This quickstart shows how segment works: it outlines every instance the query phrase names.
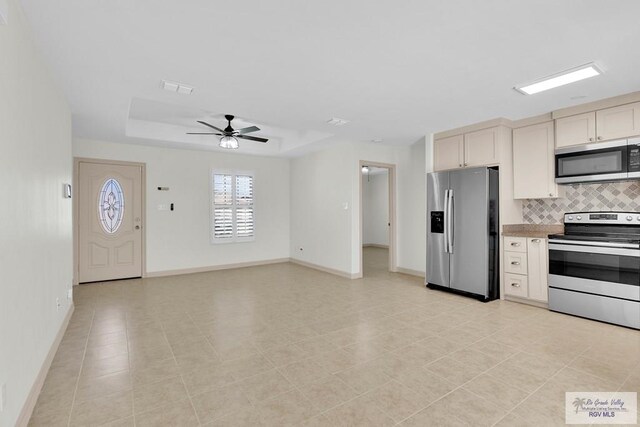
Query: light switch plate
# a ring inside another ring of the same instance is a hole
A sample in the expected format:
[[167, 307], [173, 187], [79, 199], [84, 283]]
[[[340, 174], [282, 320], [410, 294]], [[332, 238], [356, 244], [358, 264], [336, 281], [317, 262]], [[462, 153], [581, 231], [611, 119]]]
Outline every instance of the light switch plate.
[[72, 191], [71, 186], [72, 185], [64, 183], [66, 184], [63, 184], [63, 197], [66, 198], [70, 199], [72, 196]]
[[9, 5], [6, 0], [0, 0], [0, 25], [6, 24], [9, 20], [7, 18], [9, 11]]
[[0, 412], [4, 412], [4, 410], [6, 403], [6, 384], [4, 383], [0, 385]]
[[7, 0], [0, 0], [0, 25], [5, 24], [7, 24], [8, 20], [8, 4]]

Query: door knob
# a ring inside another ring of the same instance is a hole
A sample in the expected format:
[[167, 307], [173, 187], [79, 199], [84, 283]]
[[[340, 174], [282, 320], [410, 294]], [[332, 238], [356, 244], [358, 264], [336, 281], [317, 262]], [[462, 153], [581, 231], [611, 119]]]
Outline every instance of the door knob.
[[139, 230], [140, 228], [139, 224], [138, 226], [137, 224], [135, 227], [136, 230]]

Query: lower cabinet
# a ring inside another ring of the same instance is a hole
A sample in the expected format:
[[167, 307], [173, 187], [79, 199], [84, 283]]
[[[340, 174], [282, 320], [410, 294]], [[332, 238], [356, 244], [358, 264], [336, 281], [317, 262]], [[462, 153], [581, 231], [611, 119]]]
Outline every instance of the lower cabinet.
[[543, 238], [504, 237], [504, 264], [505, 276], [504, 291], [506, 296], [512, 296], [546, 303], [548, 299], [548, 285], [547, 281], [548, 265], [547, 240]]

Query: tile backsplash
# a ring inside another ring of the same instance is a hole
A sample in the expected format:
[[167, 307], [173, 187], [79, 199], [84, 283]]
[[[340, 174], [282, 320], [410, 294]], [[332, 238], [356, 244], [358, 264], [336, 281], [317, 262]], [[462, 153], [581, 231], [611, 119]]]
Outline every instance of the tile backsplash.
[[565, 189], [565, 197], [556, 199], [528, 199], [523, 201], [523, 217], [524, 223], [533, 224], [561, 224], [565, 212], [588, 211], [640, 211], [640, 181], [629, 181], [624, 182], [584, 184], [567, 185]]

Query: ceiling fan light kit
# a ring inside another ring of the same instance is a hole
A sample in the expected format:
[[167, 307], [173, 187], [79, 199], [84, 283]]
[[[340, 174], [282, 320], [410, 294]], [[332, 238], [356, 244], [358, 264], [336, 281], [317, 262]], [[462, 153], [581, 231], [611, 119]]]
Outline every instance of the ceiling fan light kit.
[[219, 146], [226, 149], [235, 149], [239, 148], [239, 143], [237, 139], [231, 136], [223, 136], [220, 140]]
[[231, 122], [235, 117], [232, 115], [225, 115], [225, 117], [228, 122], [228, 126], [223, 130], [206, 122], [198, 120], [197, 122], [210, 128], [217, 132], [189, 132], [186, 134], [195, 135], [214, 135], [221, 136], [219, 144], [220, 147], [228, 149], [239, 149], [239, 143], [238, 139], [243, 139], [265, 143], [269, 140], [268, 139], [259, 137], [249, 136], [245, 134], [261, 130], [256, 126], [252, 126], [236, 130], [231, 126]]

